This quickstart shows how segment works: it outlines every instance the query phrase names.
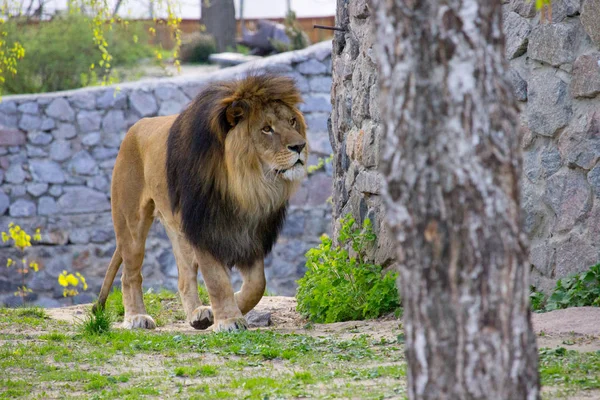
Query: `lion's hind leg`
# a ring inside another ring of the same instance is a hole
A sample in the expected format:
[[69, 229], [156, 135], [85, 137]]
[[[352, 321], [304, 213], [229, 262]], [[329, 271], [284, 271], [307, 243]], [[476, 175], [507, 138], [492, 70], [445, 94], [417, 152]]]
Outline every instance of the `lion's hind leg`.
[[240, 266], [239, 269], [243, 279], [241, 290], [235, 293], [235, 299], [238, 306], [243, 315], [245, 315], [255, 307], [261, 299], [263, 297], [266, 286], [266, 281], [264, 271], [264, 260], [260, 259], [250, 266]]

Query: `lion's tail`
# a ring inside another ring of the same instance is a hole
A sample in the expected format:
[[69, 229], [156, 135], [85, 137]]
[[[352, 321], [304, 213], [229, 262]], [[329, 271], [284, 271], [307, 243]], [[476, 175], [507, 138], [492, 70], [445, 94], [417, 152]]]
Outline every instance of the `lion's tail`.
[[99, 308], [103, 309], [107, 300], [108, 296], [116, 275], [121, 265], [123, 260], [118, 246], [117, 246], [110, 262], [103, 282], [97, 302], [94, 305], [92, 309], [95, 313]]

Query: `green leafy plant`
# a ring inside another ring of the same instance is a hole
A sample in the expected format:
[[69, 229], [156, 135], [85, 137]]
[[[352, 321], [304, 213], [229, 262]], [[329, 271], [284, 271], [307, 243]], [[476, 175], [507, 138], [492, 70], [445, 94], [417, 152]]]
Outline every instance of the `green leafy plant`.
[[85, 335], [91, 336], [104, 334], [110, 332], [111, 324], [113, 320], [112, 314], [105, 308], [99, 307], [94, 310], [90, 310], [83, 321], [79, 325], [79, 330]]
[[[354, 227], [356, 221], [349, 215], [342, 219], [339, 237], [340, 246], [334, 246], [332, 240], [326, 235], [321, 236], [321, 244], [316, 248], [311, 249], [306, 253], [307, 263], [307, 273], [298, 282], [299, 286], [297, 296], [299, 312], [314, 322], [326, 323], [374, 318], [395, 310], [401, 305], [395, 282], [396, 274], [391, 272], [382, 275], [382, 266], [369, 263], [366, 259], [365, 250], [376, 238], [369, 219], [365, 219], [362, 229]], [[350, 254], [348, 247], [353, 250], [354, 255]]]
[[[11, 257], [7, 258], [6, 265], [7, 268], [14, 268], [15, 273], [19, 274], [21, 286], [14, 292], [14, 296], [21, 297], [22, 305], [25, 305], [26, 296], [33, 291], [26, 284], [26, 277], [31, 271], [38, 272], [39, 266], [37, 262], [28, 260], [25, 254], [27, 248], [31, 247], [31, 237], [25, 230], [11, 222], [8, 226], [8, 233], [3, 231], [1, 233], [2, 243], [10, 242], [19, 254], [20, 261], [14, 260]], [[36, 241], [41, 241], [41, 235], [39, 227], [35, 232], [33, 239]]]
[[600, 263], [589, 268], [589, 270], [557, 281], [556, 286], [548, 300], [544, 310], [549, 311], [570, 307], [593, 306], [600, 306]]
[[542, 312], [544, 309], [546, 298], [545, 294], [542, 292], [537, 291], [536, 287], [531, 285], [530, 290], [530, 303], [531, 309], [535, 312]]
[[187, 36], [182, 40], [181, 51], [181, 59], [183, 62], [198, 63], [208, 63], [210, 54], [216, 53], [216, 43], [214, 38], [210, 35], [202, 33], [194, 33]]

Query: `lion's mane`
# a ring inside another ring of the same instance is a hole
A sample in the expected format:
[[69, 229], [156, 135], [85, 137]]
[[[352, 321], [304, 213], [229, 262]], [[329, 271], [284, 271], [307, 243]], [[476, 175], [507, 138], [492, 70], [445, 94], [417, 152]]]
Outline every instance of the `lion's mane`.
[[257, 152], [251, 144], [248, 132], [259, 119], [265, 105], [275, 102], [283, 103], [295, 113], [300, 125], [300, 133], [305, 136], [306, 125], [297, 105], [302, 99], [291, 78], [272, 75], [253, 75], [240, 80], [213, 83], [203, 89], [188, 108], [180, 114], [171, 127], [168, 138], [166, 170], [169, 195], [172, 211], [180, 213], [183, 232], [190, 243], [200, 249], [208, 252], [218, 260], [229, 266], [250, 267], [254, 261], [267, 255], [274, 244], [285, 219], [287, 203], [298, 183], [285, 181], [274, 183], [266, 179]]

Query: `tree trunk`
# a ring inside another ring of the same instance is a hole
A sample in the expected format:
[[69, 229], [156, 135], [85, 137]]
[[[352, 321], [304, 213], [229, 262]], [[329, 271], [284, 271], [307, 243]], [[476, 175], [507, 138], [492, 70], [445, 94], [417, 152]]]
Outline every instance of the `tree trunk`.
[[235, 47], [236, 27], [234, 0], [201, 0], [201, 21], [206, 28], [206, 32], [214, 37], [216, 44], [217, 51], [222, 52], [227, 51], [229, 47]]
[[540, 397], [535, 336], [532, 329], [528, 300], [527, 244], [521, 225], [519, 197], [521, 162], [516, 127], [518, 115], [510, 87], [504, 79], [505, 67], [501, 0], [371, 0], [374, 12], [381, 107], [381, 120], [385, 121], [380, 170], [388, 183], [384, 195], [387, 211], [387, 221], [397, 242], [408, 366], [408, 394], [410, 399], [483, 399], [504, 400], [536, 399]]

